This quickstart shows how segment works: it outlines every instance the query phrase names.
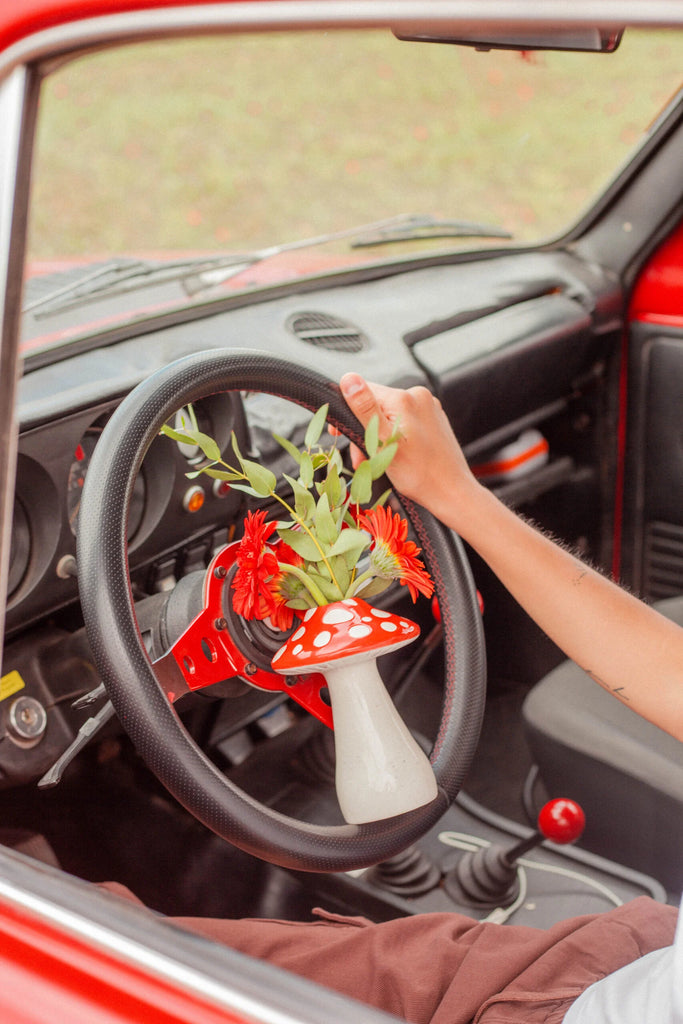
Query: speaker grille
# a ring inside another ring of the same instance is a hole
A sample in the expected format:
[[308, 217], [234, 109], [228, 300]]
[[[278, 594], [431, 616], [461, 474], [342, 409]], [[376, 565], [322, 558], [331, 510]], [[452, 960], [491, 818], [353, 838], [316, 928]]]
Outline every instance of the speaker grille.
[[646, 526], [644, 556], [644, 586], [645, 596], [654, 599], [664, 598], [683, 594], [683, 526], [657, 521], [653, 521]]

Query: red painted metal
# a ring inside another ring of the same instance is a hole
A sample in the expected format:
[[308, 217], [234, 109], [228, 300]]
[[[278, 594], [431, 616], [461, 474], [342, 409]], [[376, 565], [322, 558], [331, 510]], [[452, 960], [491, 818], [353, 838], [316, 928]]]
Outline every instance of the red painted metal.
[[629, 309], [629, 319], [666, 326], [683, 327], [683, 221], [650, 259], [640, 275], [632, 294]]
[[[0, 0], [0, 49], [5, 49], [22, 39], [42, 30], [68, 22], [131, 11], [186, 6], [181, 0], [20, 0]], [[217, 3], [225, 0], [204, 0], [205, 3]]]
[[628, 367], [628, 334], [624, 330], [621, 345], [621, 357], [619, 379], [616, 470], [615, 475], [613, 539], [612, 560], [612, 577], [615, 581], [619, 581], [621, 572], [621, 550], [623, 531], [623, 507], [625, 487], [625, 468], [627, 429]]
[[[650, 258], [641, 272], [632, 292], [628, 310], [628, 322], [641, 322], [673, 327], [683, 327], [683, 220], [675, 230]], [[625, 331], [622, 346], [619, 391], [619, 411], [617, 445], [617, 474], [615, 484], [615, 511], [613, 537], [612, 575], [615, 580], [620, 578], [625, 462], [627, 435], [628, 368], [628, 333]]]
[[6, 1024], [44, 1024], [48, 1021], [76, 1024], [222, 1024], [246, 1024], [242, 1015], [215, 1006], [190, 992], [174, 986], [64, 932], [23, 910], [0, 902], [0, 1019]]
[[[327, 726], [333, 727], [331, 708], [321, 695], [321, 691], [327, 685], [323, 675], [316, 673], [305, 676], [285, 677], [258, 667], [242, 652], [233, 639], [224, 616], [224, 588], [229, 585], [229, 572], [235, 562], [239, 542], [235, 542], [221, 549], [212, 560], [205, 577], [203, 600], [204, 608], [174, 644], [165, 658], [173, 658], [188, 690], [198, 690], [238, 675], [258, 688], [268, 691], [284, 692]], [[183, 693], [170, 690], [163, 674], [161, 680], [171, 701], [176, 700]], [[169, 676], [171, 687], [174, 676]]]

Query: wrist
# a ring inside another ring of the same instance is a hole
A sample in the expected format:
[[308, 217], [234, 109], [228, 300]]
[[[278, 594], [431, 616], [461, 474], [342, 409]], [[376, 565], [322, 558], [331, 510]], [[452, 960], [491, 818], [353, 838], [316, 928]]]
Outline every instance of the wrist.
[[488, 527], [487, 522], [492, 514], [492, 505], [499, 505], [498, 499], [472, 476], [451, 485], [440, 488], [433, 501], [426, 503], [429, 510], [448, 527], [456, 532], [468, 543], [476, 547], [478, 538]]

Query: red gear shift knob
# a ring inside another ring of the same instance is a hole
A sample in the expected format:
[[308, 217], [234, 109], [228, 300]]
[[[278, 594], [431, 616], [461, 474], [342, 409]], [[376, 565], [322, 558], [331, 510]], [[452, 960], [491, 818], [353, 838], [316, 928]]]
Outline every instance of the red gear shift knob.
[[583, 832], [585, 825], [585, 813], [579, 804], [568, 798], [556, 798], [545, 804], [538, 815], [538, 828], [545, 838], [557, 844], [568, 844], [577, 840]]
[[517, 875], [517, 860], [546, 839], [558, 844], [572, 843], [580, 837], [585, 825], [585, 814], [579, 804], [569, 798], [556, 798], [545, 804], [538, 815], [538, 830], [506, 850], [496, 844], [466, 853], [444, 877], [444, 889], [457, 901], [474, 901], [474, 905], [487, 906], [510, 906], [519, 893], [519, 883]]

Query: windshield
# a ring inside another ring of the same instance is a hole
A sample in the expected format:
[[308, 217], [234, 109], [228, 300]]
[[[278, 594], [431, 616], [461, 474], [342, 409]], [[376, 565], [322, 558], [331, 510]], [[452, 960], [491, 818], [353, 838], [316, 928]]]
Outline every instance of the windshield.
[[478, 52], [469, 48], [398, 41], [387, 30], [216, 37], [140, 44], [84, 57], [48, 76], [42, 87], [32, 189], [23, 340], [25, 353], [66, 346], [70, 341], [186, 305], [225, 301], [226, 296], [355, 266], [445, 252], [524, 245], [556, 236], [573, 224], [643, 138], [656, 115], [681, 84], [683, 38], [669, 33], [628, 31], [615, 54]]

